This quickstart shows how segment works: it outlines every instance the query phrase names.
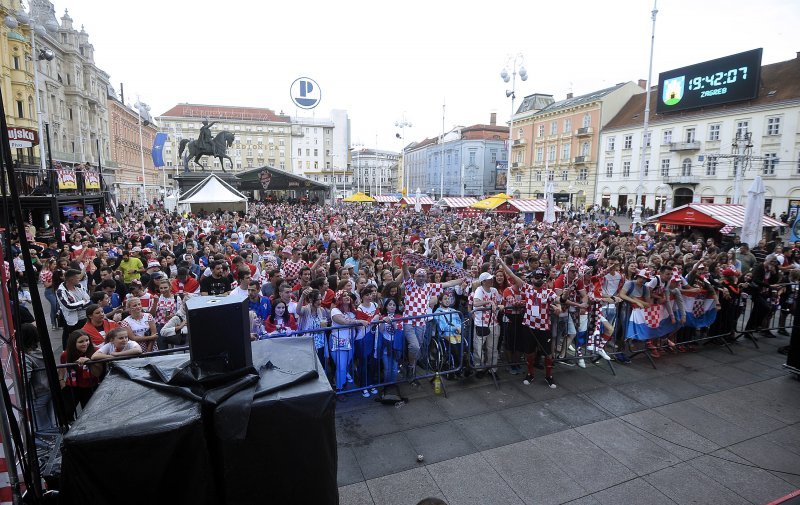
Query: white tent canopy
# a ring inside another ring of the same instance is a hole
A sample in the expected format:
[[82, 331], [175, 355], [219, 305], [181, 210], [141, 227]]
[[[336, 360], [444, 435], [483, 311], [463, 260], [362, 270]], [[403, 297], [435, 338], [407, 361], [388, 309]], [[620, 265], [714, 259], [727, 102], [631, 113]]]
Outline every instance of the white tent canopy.
[[180, 197], [178, 204], [182, 205], [185, 204], [190, 206], [193, 211], [204, 210], [210, 212], [220, 209], [230, 211], [247, 210], [247, 197], [235, 189], [229, 184], [221, 179], [215, 174], [211, 174]]

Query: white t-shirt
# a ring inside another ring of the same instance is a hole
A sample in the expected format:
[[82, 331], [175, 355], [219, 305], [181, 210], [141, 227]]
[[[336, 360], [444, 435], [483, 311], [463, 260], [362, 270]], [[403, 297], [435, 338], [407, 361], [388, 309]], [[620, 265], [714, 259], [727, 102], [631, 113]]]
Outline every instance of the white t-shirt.
[[615, 274], [607, 273], [603, 278], [601, 284], [601, 294], [605, 297], [616, 296], [619, 292], [622, 285], [622, 277], [621, 273], [617, 272]]
[[[474, 321], [476, 326], [486, 327], [492, 324], [497, 324], [496, 316], [492, 310], [488, 310], [488, 305], [481, 307], [475, 307], [476, 311], [476, 315], [480, 314], [480, 317], [475, 317]], [[497, 304], [502, 304], [502, 297], [495, 287], [491, 287], [489, 291], [484, 290], [483, 286], [478, 286], [473, 296], [474, 301], [480, 300], [485, 301], [493, 301]]]
[[129, 340], [121, 351], [115, 351], [115, 345], [113, 342], [109, 342], [102, 345], [96, 352], [100, 352], [107, 355], [111, 355], [112, 352], [120, 352], [138, 348], [138, 349], [142, 350], [140, 346], [136, 341]]

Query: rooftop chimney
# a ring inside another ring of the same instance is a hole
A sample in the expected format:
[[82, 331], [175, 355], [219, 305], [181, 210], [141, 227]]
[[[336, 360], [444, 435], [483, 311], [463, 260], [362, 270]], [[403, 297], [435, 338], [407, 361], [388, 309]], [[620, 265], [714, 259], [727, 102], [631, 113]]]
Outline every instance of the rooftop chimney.
[[647, 81], [644, 79], [639, 79], [638, 82], [638, 86], [642, 88], [642, 89], [646, 89], [647, 87]]
[[497, 116], [496, 112], [492, 112], [490, 115], [490, 125], [495, 126], [496, 124], [496, 120]]
[[567, 93], [566, 98], [567, 99], [571, 99], [573, 98], [573, 94], [574, 93], [571, 92]]

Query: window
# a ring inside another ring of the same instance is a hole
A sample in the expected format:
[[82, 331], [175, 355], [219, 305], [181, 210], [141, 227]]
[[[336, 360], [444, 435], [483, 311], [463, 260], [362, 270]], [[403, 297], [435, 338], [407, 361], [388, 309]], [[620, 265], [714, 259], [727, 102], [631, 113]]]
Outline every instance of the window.
[[670, 160], [668, 159], [662, 159], [661, 162], [661, 176], [664, 177], [668, 177], [669, 175], [670, 164]]
[[779, 135], [780, 133], [780, 124], [781, 118], [778, 116], [772, 117], [767, 118], [767, 128], [766, 133], [768, 136]]
[[306, 148], [306, 156], [310, 156], [310, 148]]
[[624, 178], [629, 178], [630, 176], [631, 166], [631, 162], [629, 161], [624, 161], [622, 164], [622, 173]]
[[682, 163], [681, 168], [681, 175], [684, 176], [690, 176], [693, 174], [691, 173], [692, 167], [692, 162], [690, 158], [685, 158]]
[[607, 141], [607, 151], [614, 151], [615, 147], [615, 137], [611, 136], [613, 137], [609, 137]]
[[606, 166], [606, 177], [610, 179], [611, 178], [613, 178], [613, 162], [608, 162]]
[[798, 156], [799, 160], [798, 158], [796, 169], [796, 175], [800, 175], [800, 156]]
[[568, 176], [569, 174], [568, 170], [563, 170], [561, 174], [561, 180], [564, 181], [568, 181]]
[[553, 120], [555, 121], [551, 121], [550, 130], [550, 135], [556, 135], [558, 131], [557, 125], [557, 121]]
[[749, 130], [749, 120], [741, 120], [736, 122], [736, 138], [744, 138]]
[[519, 174], [515, 176], [515, 182], [518, 183], [522, 182], [522, 176], [523, 175]]
[[544, 126], [543, 124], [539, 124], [537, 128], [537, 137], [540, 138], [544, 136]]
[[555, 161], [556, 157], [556, 146], [554, 145], [550, 145], [552, 146], [548, 146], [548, 161]]
[[643, 175], [644, 177], [648, 177], [649, 173], [649, 160], [645, 160], [644, 165], [643, 171]]
[[624, 136], [623, 145], [623, 149], [631, 149], [632, 147], [632, 135], [626, 135]]
[[554, 181], [555, 176], [554, 171], [549, 171], [547, 175], [547, 180], [552, 182], [553, 181]]
[[302, 155], [302, 150], [303, 149], [299, 148], [298, 147], [297, 152], [298, 150], [297, 155], [300, 156]]
[[571, 144], [567, 143], [563, 145], [562, 146], [562, 153], [561, 159], [564, 160], [569, 160], [570, 156], [571, 146]]
[[314, 156], [318, 156], [318, 149], [315, 148], [314, 151]]
[[708, 141], [719, 141], [720, 137], [720, 132], [721, 124], [710, 124], [708, 134]]
[[523, 137], [523, 128], [519, 128], [518, 130], [517, 139], [522, 139]]
[[20, 70], [20, 57], [18, 56], [13, 56], [13, 65], [15, 70]]
[[491, 163], [494, 164], [496, 163], [497, 159], [497, 151], [495, 150], [491, 150]]
[[571, 123], [571, 119], [565, 119], [563, 125], [563, 133], [568, 134], [570, 134], [572, 129]]
[[537, 182], [542, 182], [542, 172], [540, 171], [536, 171], [535, 177]]
[[24, 105], [23, 101], [19, 100], [16, 101], [17, 109], [17, 117], [20, 118], [24, 118]]
[[585, 157], [589, 156], [590, 144], [588, 141], [582, 143], [581, 150], [581, 156]]
[[591, 115], [588, 113], [586, 113], [583, 118], [582, 125], [583, 128], [587, 128], [591, 126]]
[[777, 165], [779, 161], [777, 157], [777, 153], [764, 153], [764, 158], [763, 175], [775, 175], [775, 170]]
[[663, 140], [662, 144], [671, 144], [672, 142], [672, 131], [670, 130], [665, 130], [663, 133]]
[[706, 161], [706, 165], [705, 176], [715, 176], [718, 164], [718, 158], [715, 156], [708, 156]]
[[696, 138], [696, 130], [693, 126], [692, 128], [687, 128], [685, 131], [685, 138], [687, 143], [691, 143], [695, 142]]
[[543, 151], [544, 151], [543, 147], [537, 147], [536, 150], [535, 161], [538, 162], [542, 162], [543, 160]]
[[581, 181], [587, 181], [588, 179], [588, 169], [584, 168], [583, 168], [579, 170], [578, 176], [578, 180]]

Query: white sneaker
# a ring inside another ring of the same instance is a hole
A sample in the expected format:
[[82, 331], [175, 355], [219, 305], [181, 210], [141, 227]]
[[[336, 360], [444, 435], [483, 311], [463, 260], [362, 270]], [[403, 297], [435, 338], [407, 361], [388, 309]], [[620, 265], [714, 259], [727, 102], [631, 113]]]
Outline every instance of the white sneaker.
[[586, 365], [584, 359], [583, 360], [582, 358], [578, 360], [577, 363], [580, 368], [586, 368]]
[[611, 358], [604, 349], [600, 348], [597, 348], [597, 354], [598, 354], [604, 359], [608, 361], [611, 361]]
[[370, 393], [368, 389], [367, 391], [366, 389], [362, 391], [362, 395], [364, 398], [368, 398], [370, 397]]
[[372, 388], [371, 387], [370, 392], [372, 395], [376, 395], [378, 394], [378, 390], [376, 388]]

